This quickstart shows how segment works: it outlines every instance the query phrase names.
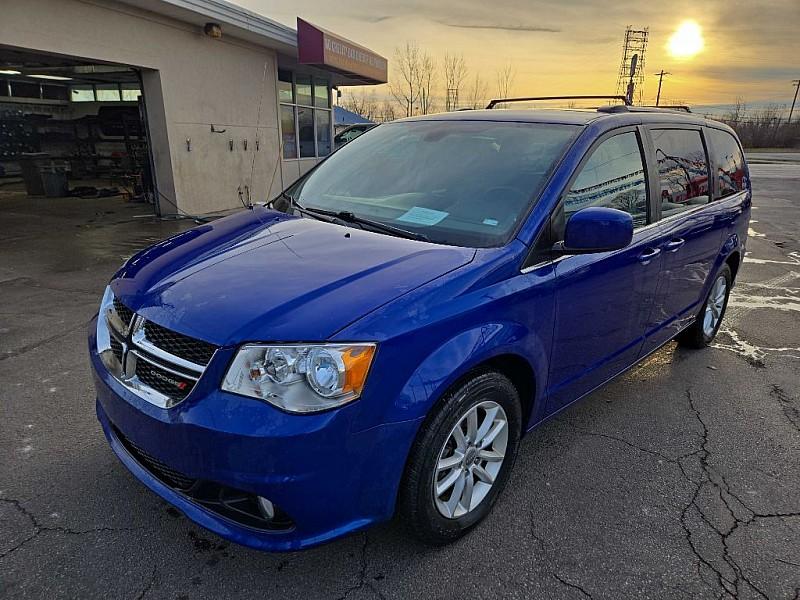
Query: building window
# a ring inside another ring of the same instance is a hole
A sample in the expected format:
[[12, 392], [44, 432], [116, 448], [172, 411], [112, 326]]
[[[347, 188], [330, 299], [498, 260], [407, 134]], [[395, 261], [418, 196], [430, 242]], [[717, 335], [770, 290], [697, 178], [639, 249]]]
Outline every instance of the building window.
[[11, 81], [11, 96], [23, 98], [35, 98], [37, 99], [41, 97], [40, 84], [22, 81]]
[[96, 97], [98, 101], [120, 101], [120, 93], [119, 84], [97, 84], [95, 88]]
[[123, 83], [120, 87], [121, 89], [122, 101], [131, 101], [136, 102], [141, 95], [141, 90], [139, 84], [134, 83], [130, 84]]
[[332, 120], [329, 82], [303, 74], [294, 74], [290, 71], [278, 70], [278, 94], [280, 105], [280, 114], [282, 145], [282, 154], [284, 159], [324, 157], [331, 153]]
[[280, 109], [282, 138], [283, 158], [288, 159], [292, 159], [297, 158], [296, 127], [295, 122], [295, 107], [288, 105], [281, 105]]
[[95, 102], [94, 89], [92, 85], [74, 85], [71, 88], [70, 100], [74, 102]]
[[317, 149], [320, 156], [324, 156], [329, 154], [331, 150], [331, 112], [327, 110], [315, 110], [316, 139], [317, 143]]

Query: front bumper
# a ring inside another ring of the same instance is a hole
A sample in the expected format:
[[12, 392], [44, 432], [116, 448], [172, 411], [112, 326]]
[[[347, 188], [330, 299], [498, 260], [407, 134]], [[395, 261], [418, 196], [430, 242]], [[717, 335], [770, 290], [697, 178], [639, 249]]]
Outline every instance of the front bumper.
[[[303, 549], [361, 529], [392, 516], [406, 457], [421, 420], [381, 425], [357, 432], [354, 423], [358, 403], [317, 415], [289, 415], [263, 402], [223, 392], [210, 381], [217, 381], [229, 358], [221, 348], [202, 380], [185, 401], [171, 409], [158, 408], [132, 393], [109, 373], [97, 354], [94, 335], [90, 333], [89, 347], [96, 389], [98, 418], [115, 454], [139, 480], [198, 524], [234, 542], [262, 550], [283, 551]], [[247, 527], [203, 506], [160, 478], [130, 451], [127, 441], [186, 477], [211, 482], [268, 498], [289, 516], [292, 528], [272, 531]]]

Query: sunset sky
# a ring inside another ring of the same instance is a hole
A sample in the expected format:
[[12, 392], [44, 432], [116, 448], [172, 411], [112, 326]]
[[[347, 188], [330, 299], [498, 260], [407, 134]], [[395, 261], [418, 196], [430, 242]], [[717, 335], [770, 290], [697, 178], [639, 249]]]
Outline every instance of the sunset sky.
[[[235, 0], [238, 4], [294, 27], [297, 15], [370, 48], [390, 59], [390, 80], [394, 48], [412, 40], [438, 60], [448, 51], [463, 54], [472, 74], [477, 70], [489, 84], [489, 96], [496, 92], [496, 72], [510, 62], [516, 71], [513, 93], [520, 95], [613, 93], [621, 55], [621, 44], [626, 25], [650, 28], [650, 41], [646, 57], [645, 101], [654, 100], [658, 78], [652, 75], [662, 68], [674, 74], [665, 80], [662, 100], [696, 104], [729, 103], [741, 96], [746, 102], [790, 103], [793, 90], [790, 80], [800, 78], [800, 0], [723, 0], [652, 2], [621, 0], [614, 2], [583, 0], [414, 0], [401, 2], [385, 0]], [[689, 19], [699, 27], [700, 40], [693, 25], [670, 45], [670, 37]]]

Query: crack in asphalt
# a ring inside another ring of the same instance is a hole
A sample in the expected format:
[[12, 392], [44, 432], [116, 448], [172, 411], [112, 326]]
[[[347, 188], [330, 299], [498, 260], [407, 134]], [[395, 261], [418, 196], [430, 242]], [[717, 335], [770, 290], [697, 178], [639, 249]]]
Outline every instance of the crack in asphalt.
[[785, 417], [796, 430], [800, 431], [800, 410], [793, 405], [794, 399], [790, 396], [777, 384], [773, 384], [769, 395], [777, 400]]
[[151, 576], [145, 586], [140, 593], [136, 596], [136, 600], [142, 600], [149, 592], [153, 587], [157, 581], [158, 573], [157, 567], [154, 567], [153, 572]]
[[21, 276], [0, 281], [0, 286], [11, 284], [23, 284], [35, 288], [58, 292], [72, 293], [92, 296], [97, 297], [97, 291], [85, 289], [58, 287], [45, 285], [30, 277]]
[[[742, 524], [747, 525], [759, 516], [756, 512], [751, 509], [737, 496], [731, 492], [729, 485], [721, 473], [716, 473], [708, 463], [711, 452], [708, 447], [709, 429], [696, 404], [690, 388], [686, 388], [685, 393], [690, 409], [694, 414], [702, 429], [702, 443], [699, 449], [700, 466], [703, 476], [696, 488], [691, 500], [682, 511], [680, 520], [690, 547], [693, 553], [701, 563], [712, 571], [716, 576], [720, 587], [731, 597], [738, 598], [743, 583], [765, 600], [769, 600], [769, 596], [749, 579], [742, 568], [732, 556], [728, 540]], [[720, 538], [723, 549], [722, 559], [730, 568], [735, 576], [731, 579], [711, 563], [697, 548], [692, 538], [692, 531], [687, 521], [687, 516], [692, 506], [701, 518]], [[697, 501], [700, 493], [706, 483], [717, 489], [720, 498], [734, 522], [728, 531], [721, 531], [712, 524]], [[723, 491], [727, 495], [734, 499], [752, 515], [749, 519], [742, 519], [736, 513], [723, 495]], [[761, 515], [766, 518], [780, 515]], [[714, 478], [713, 474], [718, 475], [720, 482]]]
[[576, 590], [580, 592], [583, 596], [591, 599], [592, 595], [579, 585], [573, 583], [566, 580], [556, 573], [552, 576], [559, 581], [559, 582], [568, 587]]
[[[536, 533], [536, 517], [535, 513], [532, 509], [530, 512], [530, 535], [538, 545], [539, 549], [545, 560], [547, 559], [547, 554], [544, 540]], [[585, 597], [592, 598], [592, 595], [584, 588], [580, 585], [572, 582], [568, 580], [554, 569], [553, 572], [547, 573], [551, 576], [565, 586], [577, 590]]]
[[[688, 545], [697, 560], [698, 575], [705, 584], [711, 585], [703, 575], [701, 567], [705, 567], [715, 576], [716, 586], [720, 591], [719, 598], [738, 598], [745, 585], [761, 598], [769, 600], [769, 596], [752, 581], [732, 555], [729, 540], [738, 529], [760, 519], [800, 517], [800, 512], [781, 512], [761, 513], [748, 506], [731, 488], [724, 475], [709, 465], [711, 452], [708, 446], [709, 430], [692, 394], [691, 388], [686, 388], [685, 394], [690, 410], [700, 426], [699, 444], [697, 448], [674, 458], [655, 450], [642, 447], [622, 437], [588, 430], [568, 422], [564, 423], [580, 434], [607, 439], [677, 466], [685, 480], [695, 487], [691, 498], [681, 512], [680, 521]], [[696, 541], [697, 532], [692, 530], [689, 517], [695, 513], [705, 525], [718, 536], [722, 546], [721, 559], [728, 568], [729, 572], [714, 564], [714, 559], [703, 554]], [[700, 494], [710, 486], [733, 522], [729, 527], [720, 527], [707, 516], [700, 500]], [[778, 386], [774, 385], [771, 393], [778, 401], [788, 420], [796, 427], [800, 418], [800, 412], [791, 405], [792, 399]], [[700, 478], [694, 479], [684, 464], [685, 459], [699, 457]], [[544, 553], [544, 541], [535, 533], [535, 514], [531, 513], [531, 535]], [[585, 589], [571, 583], [556, 573], [552, 575], [563, 584], [577, 589], [591, 597]]]
[[50, 526], [42, 525], [33, 513], [23, 506], [22, 502], [18, 500], [6, 498], [0, 498], [0, 502], [8, 504], [14, 507], [21, 514], [29, 520], [33, 529], [33, 534], [27, 537], [17, 544], [8, 550], [0, 554], [0, 560], [4, 559], [44, 532], [54, 532], [66, 535], [83, 535], [91, 533], [129, 531], [136, 531], [141, 528], [119, 527], [120, 528], [107, 527], [99, 527], [82, 530], [78, 530], [61, 526]]
[[80, 329], [86, 328], [91, 321], [91, 318], [85, 322], [81, 322], [70, 328], [62, 330], [58, 333], [33, 343], [25, 345], [17, 349], [8, 351], [0, 356], [0, 361], [16, 357], [29, 352], [58, 339], [65, 337], [74, 332]]
[[353, 593], [366, 587], [381, 599], [386, 598], [371, 582], [367, 581], [367, 574], [368, 564], [367, 555], [369, 543], [369, 537], [367, 532], [363, 532], [363, 542], [360, 555], [360, 562], [359, 579], [357, 583], [347, 588], [342, 595], [340, 595], [336, 600], [344, 600]]

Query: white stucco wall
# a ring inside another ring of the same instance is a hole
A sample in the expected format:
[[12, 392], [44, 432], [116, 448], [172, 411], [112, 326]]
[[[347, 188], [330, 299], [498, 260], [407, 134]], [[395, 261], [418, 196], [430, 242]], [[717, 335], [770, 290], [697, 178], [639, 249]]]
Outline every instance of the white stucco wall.
[[[240, 206], [236, 188], [249, 186], [253, 201], [267, 200], [289, 182], [292, 169], [286, 169], [280, 160], [276, 86], [276, 55], [273, 50], [227, 36], [218, 41], [205, 36], [198, 27], [107, 0], [4, 0], [0, 24], [0, 43], [30, 50], [75, 56], [94, 61], [119, 63], [142, 69], [147, 107], [162, 213], [176, 212], [173, 202], [185, 213], [201, 214]], [[225, 133], [211, 133], [212, 126]], [[187, 139], [191, 140], [191, 150], [187, 150]]]

